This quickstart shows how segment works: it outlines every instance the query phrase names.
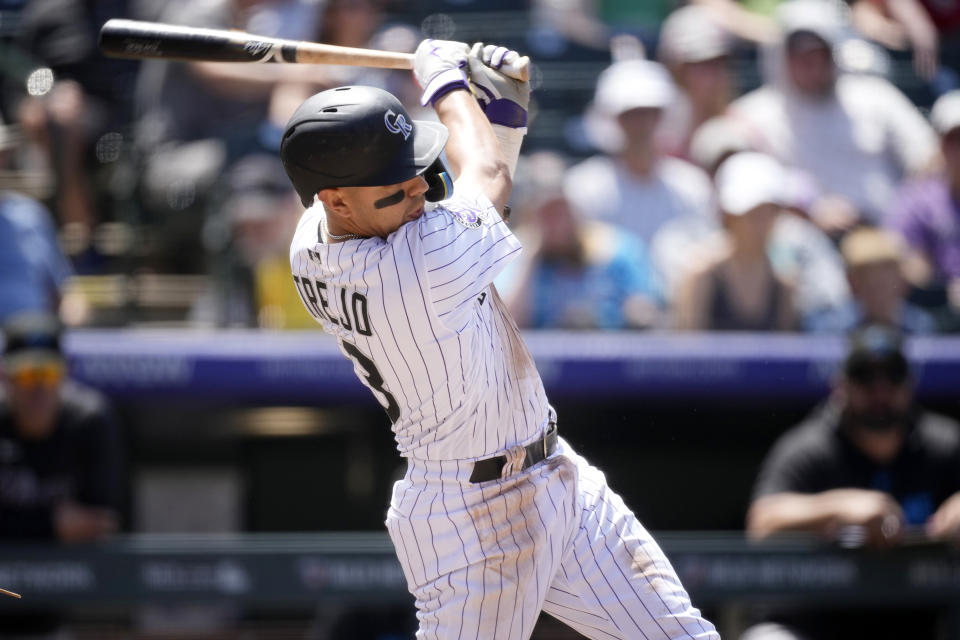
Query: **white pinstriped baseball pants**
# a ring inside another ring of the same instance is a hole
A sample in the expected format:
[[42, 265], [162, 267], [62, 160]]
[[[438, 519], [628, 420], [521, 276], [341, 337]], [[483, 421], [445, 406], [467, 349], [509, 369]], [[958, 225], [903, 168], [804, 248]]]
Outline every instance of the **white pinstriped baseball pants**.
[[603, 474], [578, 456], [561, 437], [557, 452], [549, 459], [505, 479], [470, 485], [471, 463], [410, 461], [405, 478], [395, 484], [386, 523], [418, 610], [418, 639], [524, 640], [530, 637], [542, 609], [590, 639], [720, 639], [715, 629], [693, 605], [662, 550], [619, 497], [607, 487]]

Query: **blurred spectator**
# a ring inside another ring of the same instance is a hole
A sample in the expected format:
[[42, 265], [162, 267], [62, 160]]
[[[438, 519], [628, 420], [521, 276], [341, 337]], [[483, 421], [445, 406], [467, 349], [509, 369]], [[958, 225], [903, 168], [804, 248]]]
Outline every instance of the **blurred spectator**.
[[793, 306], [793, 288], [776, 274], [767, 254], [767, 241], [785, 199], [786, 175], [781, 166], [772, 158], [755, 152], [741, 152], [730, 157], [718, 168], [716, 179], [718, 198], [726, 241], [718, 251], [705, 255], [703, 263], [693, 269], [674, 298], [674, 312], [678, 328], [692, 330], [717, 330], [786, 331], [795, 329], [798, 323]]
[[844, 333], [864, 324], [886, 324], [911, 334], [923, 334], [935, 332], [937, 328], [934, 318], [923, 310], [906, 301], [908, 286], [903, 274], [904, 253], [898, 238], [890, 232], [877, 228], [863, 227], [850, 232], [842, 239], [841, 248], [852, 297], [848, 304], [811, 321], [809, 328], [814, 331]]
[[[723, 242], [719, 212], [713, 211], [711, 216], [689, 215], [665, 222], [652, 238], [650, 245], [651, 257], [663, 283], [664, 290], [669, 300], [687, 278], [691, 268], [702, 264], [701, 254], [712, 243]], [[709, 119], [694, 130], [689, 147], [691, 160], [706, 172], [712, 182], [720, 165], [734, 153], [753, 150], [749, 130], [738, 121], [724, 114]]]
[[135, 61], [104, 58], [97, 49], [98, 30], [107, 19], [127, 15], [127, 0], [105, 0], [94, 2], [75, 0], [33, 0], [27, 2], [18, 18], [14, 46], [4, 54], [9, 81], [5, 87], [4, 107], [16, 116], [32, 153], [21, 154], [23, 169], [50, 174], [54, 189], [49, 204], [58, 222], [83, 241], [76, 246], [75, 265], [79, 270], [98, 270], [102, 265], [102, 257], [96, 255], [89, 241], [93, 227], [116, 216], [119, 193], [112, 176], [123, 169], [117, 161], [125, 148], [123, 142], [132, 119], [131, 99], [136, 67]]
[[[497, 284], [518, 326], [536, 328], [601, 329], [647, 328], [655, 324], [659, 316], [656, 280], [642, 244], [635, 236], [612, 225], [592, 220], [585, 220], [564, 195], [560, 183], [563, 173], [561, 160], [551, 154], [542, 153], [526, 158], [527, 169], [539, 174], [537, 192], [518, 214], [525, 223], [519, 233], [523, 238], [524, 250], [521, 258], [510, 265], [498, 279]], [[544, 184], [544, 173], [552, 173], [555, 177], [552, 185]]]
[[[831, 240], [807, 219], [806, 213], [813, 191], [808, 178], [798, 170], [788, 170], [784, 208], [777, 217], [767, 241], [767, 254], [776, 273], [795, 287], [794, 305], [801, 318], [813, 317], [837, 309], [849, 300], [849, 292], [840, 255]], [[665, 223], [651, 242], [650, 253], [668, 299], [688, 276], [690, 269], [700, 264], [699, 255], [710, 251], [709, 246], [723, 241], [718, 217], [692, 216]], [[745, 124], [731, 117], [724, 115], [711, 118], [696, 130], [690, 147], [693, 160], [713, 177], [722, 162], [735, 153], [752, 150], [749, 130]]]
[[[361, 46], [372, 38], [383, 19], [385, 0], [325, 0], [322, 4], [323, 10], [319, 33], [319, 42], [334, 44], [344, 46]], [[310, 4], [320, 4], [318, 0], [314, 0]]]
[[732, 43], [728, 34], [716, 21], [711, 10], [705, 6], [689, 5], [672, 12], [662, 25], [658, 47], [658, 57], [671, 73], [678, 89], [674, 104], [664, 112], [657, 136], [659, 146], [667, 154], [690, 160], [689, 145], [694, 131], [707, 120], [724, 112], [732, 99], [735, 90], [729, 64]]
[[[852, 24], [862, 36], [887, 48], [897, 50], [912, 49], [914, 68], [917, 75], [927, 81], [933, 80], [939, 65], [939, 35], [931, 14], [925, 3], [918, 0], [854, 0], [850, 2]], [[940, 3], [932, 2], [928, 6], [934, 6]]]
[[[412, 33], [408, 25], [394, 24], [380, 31], [385, 17], [386, 0], [259, 0], [256, 9], [262, 13], [281, 13], [283, 20], [273, 19], [279, 26], [274, 28], [279, 36], [347, 47], [367, 48], [412, 53], [421, 39], [420, 33]], [[302, 101], [320, 89], [351, 84], [366, 84], [382, 86], [393, 81], [405, 86], [412, 85], [419, 95], [412, 73], [396, 70], [391, 71], [360, 66], [308, 65], [305, 69], [292, 72], [272, 89], [267, 121], [261, 125], [261, 141], [266, 150], [278, 150], [283, 130], [289, 118]], [[249, 28], [261, 34], [265, 29], [258, 30], [256, 18]], [[228, 70], [236, 72], [236, 65], [231, 65]], [[417, 98], [412, 104], [420, 104]]]
[[[705, 216], [698, 213], [681, 216], [663, 223], [650, 240], [650, 255], [656, 271], [659, 275], [664, 296], [669, 305], [681, 284], [688, 278], [691, 269], [702, 264], [702, 255], [711, 244], [722, 244], [723, 240], [718, 213], [714, 210], [711, 215]], [[692, 161], [708, 173], [709, 178], [713, 180], [718, 166], [727, 158], [737, 152], [751, 150], [749, 132], [736, 121], [726, 116], [715, 116], [698, 127], [691, 139], [689, 150]]]
[[673, 103], [675, 88], [666, 70], [660, 64], [645, 60], [627, 60], [615, 63], [602, 72], [597, 83], [595, 98], [587, 120], [596, 144], [606, 152], [587, 159], [570, 169], [565, 182], [566, 196], [578, 211], [591, 218], [602, 220], [627, 229], [647, 244], [664, 221], [691, 215], [710, 216], [713, 210], [712, 191], [709, 179], [700, 169], [685, 161], [660, 154], [655, 147], [655, 133], [664, 110]]
[[806, 326], [807, 319], [841, 308], [850, 301], [850, 292], [841, 256], [834, 244], [826, 234], [789, 205], [777, 218], [768, 240], [768, 255], [776, 273], [785, 280], [792, 283], [794, 288], [793, 304], [801, 321], [801, 325]]
[[[918, 539], [960, 540], [960, 426], [953, 420], [921, 410], [915, 401], [913, 381], [897, 330], [880, 325], [868, 325], [852, 334], [847, 355], [829, 398], [809, 418], [780, 437], [762, 464], [747, 517], [747, 534], [754, 539], [764, 539], [781, 532], [807, 532], [845, 546], [885, 547]], [[930, 612], [903, 610], [844, 611], [820, 608], [814, 611], [781, 612], [770, 616], [782, 635], [774, 635], [772, 625], [746, 633], [742, 640], [805, 638], [811, 640], [850, 638], [893, 639], [938, 637], [934, 632], [935, 616]]]
[[721, 163], [736, 152], [754, 150], [754, 141], [751, 137], [751, 130], [749, 125], [727, 114], [722, 114], [710, 118], [696, 127], [692, 133], [689, 146], [690, 160], [703, 169], [713, 178]]
[[[931, 112], [931, 120], [939, 136], [944, 165], [944, 174], [910, 182], [904, 186], [890, 211], [889, 225], [902, 235], [908, 246], [907, 277], [914, 286], [934, 292], [942, 291], [948, 316], [960, 314], [960, 89], [948, 93], [937, 100]], [[947, 323], [960, 327], [960, 322], [955, 321]]]
[[845, 24], [833, 4], [824, 0], [792, 0], [779, 6], [778, 17], [783, 30], [783, 41], [769, 51], [767, 84], [732, 103], [730, 111], [751, 125], [762, 138], [762, 149], [770, 152], [787, 166], [799, 168], [814, 178], [820, 195], [810, 208], [811, 219], [832, 235], [839, 235], [862, 221], [878, 223], [903, 176], [929, 169], [935, 158], [935, 135], [917, 109], [891, 83], [875, 75], [840, 73], [833, 57], [844, 35]]
[[600, 2], [589, 0], [533, 0], [531, 8], [532, 22], [542, 29], [546, 27], [560, 34], [566, 39], [580, 46], [605, 51], [616, 47], [617, 36], [628, 36], [640, 43], [641, 48], [645, 48], [655, 41], [655, 36], [659, 26], [670, 11], [681, 3], [676, 0], [650, 0], [646, 2], [637, 2], [629, 0], [607, 0]]
[[0, 323], [17, 312], [32, 311], [56, 312], [60, 304], [62, 288], [72, 272], [70, 264], [61, 251], [57, 241], [55, 229], [48, 213], [41, 204], [25, 196], [12, 192], [0, 191]]
[[729, 32], [744, 40], [759, 44], [768, 44], [776, 40], [778, 33], [778, 28], [772, 16], [776, 7], [782, 0], [691, 0], [691, 4], [708, 8], [715, 14], [715, 20]]
[[0, 536], [9, 539], [57, 539], [64, 542], [83, 542], [100, 538], [116, 530], [122, 493], [123, 466], [120, 434], [107, 400], [97, 392], [66, 378], [66, 362], [62, 353], [60, 325], [55, 317], [47, 314], [22, 314], [11, 318], [4, 325], [3, 394], [0, 398], [0, 462], [4, 480], [0, 485]]
[[[121, 435], [104, 398], [93, 390], [66, 380], [66, 364], [60, 348], [61, 337], [57, 319], [50, 315], [24, 314], [10, 319], [4, 326], [4, 354], [2, 360], [3, 392], [0, 396], [0, 537], [7, 540], [58, 541], [65, 543], [91, 542], [102, 538], [117, 530], [124, 483]], [[40, 634], [54, 632], [61, 623], [54, 613], [5, 614], [0, 619], [0, 634]]]
[[[684, 0], [657, 0], [649, 2], [637, 2], [628, 0], [597, 2], [586, 0], [537, 0], [531, 4], [534, 25], [550, 28], [576, 44], [593, 49], [612, 50], [614, 60], [618, 60], [617, 50], [626, 35], [639, 42], [642, 50], [656, 42], [656, 33], [670, 12], [688, 3]], [[770, 42], [776, 35], [776, 26], [768, 16], [755, 11], [756, 7], [732, 0], [694, 0], [690, 3], [706, 9], [713, 15], [713, 19], [725, 29], [741, 38], [756, 42]]]
[[929, 15], [939, 34], [943, 36], [942, 40], [945, 44], [951, 41], [956, 42], [955, 37], [960, 31], [960, 3], [940, 0], [920, 0], [923, 7]]
[[[22, 312], [57, 312], [61, 299], [61, 289], [72, 272], [71, 265], [60, 249], [54, 224], [47, 210], [37, 201], [17, 192], [0, 189], [0, 325], [15, 314]], [[7, 170], [6, 153], [13, 145], [14, 136], [10, 128], [0, 123], [0, 171]]]
[[205, 242], [213, 260], [214, 287], [210, 293], [198, 302], [192, 313], [193, 321], [220, 326], [239, 326], [277, 329], [315, 327], [315, 322], [304, 309], [289, 273], [289, 244], [303, 209], [277, 157], [262, 152], [241, 158], [226, 174], [222, 205], [210, 219], [204, 232]]

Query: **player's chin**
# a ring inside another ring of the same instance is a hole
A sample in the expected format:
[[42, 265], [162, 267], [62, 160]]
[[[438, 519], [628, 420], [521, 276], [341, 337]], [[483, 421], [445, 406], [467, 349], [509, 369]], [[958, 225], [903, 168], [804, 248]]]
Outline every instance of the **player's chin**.
[[417, 219], [421, 217], [424, 213], [425, 201], [421, 201], [418, 207], [405, 215], [405, 222], [409, 222]]

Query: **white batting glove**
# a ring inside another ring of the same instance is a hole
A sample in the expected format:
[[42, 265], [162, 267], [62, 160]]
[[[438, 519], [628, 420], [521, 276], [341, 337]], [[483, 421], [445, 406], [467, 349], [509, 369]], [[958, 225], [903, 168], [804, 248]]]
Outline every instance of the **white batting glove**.
[[512, 62], [521, 56], [516, 52], [501, 46], [475, 43], [469, 53], [470, 87], [491, 124], [496, 124], [512, 128], [525, 128], [527, 123], [527, 113], [531, 91], [529, 82], [520, 81], [506, 76], [498, 70], [503, 64]]
[[460, 88], [469, 89], [466, 68], [470, 48], [464, 43], [453, 41], [426, 39], [419, 44], [415, 53], [414, 66], [414, 75], [417, 82], [423, 90], [421, 97], [421, 105], [433, 104], [438, 98], [452, 90]]

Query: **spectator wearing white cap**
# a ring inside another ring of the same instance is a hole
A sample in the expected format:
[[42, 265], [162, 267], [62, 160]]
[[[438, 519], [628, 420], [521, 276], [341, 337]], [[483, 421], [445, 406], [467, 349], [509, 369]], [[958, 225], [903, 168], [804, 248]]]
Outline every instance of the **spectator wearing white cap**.
[[713, 210], [711, 184], [705, 173], [690, 163], [661, 154], [655, 146], [655, 135], [664, 110], [672, 104], [676, 92], [674, 84], [665, 68], [656, 62], [636, 59], [616, 62], [602, 72], [598, 80], [593, 104], [587, 115], [588, 130], [595, 145], [605, 152], [587, 159], [570, 169], [565, 182], [566, 195], [578, 210], [590, 217], [622, 226], [647, 243], [663, 222], [688, 215], [710, 216]]
[[685, 159], [691, 159], [689, 148], [692, 134], [704, 122], [723, 113], [735, 94], [728, 59], [732, 49], [731, 37], [717, 22], [711, 9], [698, 5], [687, 5], [671, 13], [662, 25], [658, 48], [658, 57], [671, 73], [679, 90], [672, 106], [665, 112], [658, 134], [658, 142], [665, 153]]
[[777, 275], [767, 255], [767, 242], [775, 221], [783, 206], [786, 188], [786, 174], [778, 162], [769, 156], [754, 152], [741, 152], [730, 157], [720, 165], [716, 177], [718, 198], [726, 240], [725, 245], [693, 269], [674, 300], [674, 317], [678, 328], [692, 330], [757, 331], [789, 331], [797, 328], [798, 320], [793, 305], [793, 287]]
[[[778, 216], [767, 241], [767, 253], [778, 275], [794, 284], [794, 305], [805, 326], [808, 319], [816, 319], [835, 312], [849, 303], [850, 294], [842, 260], [833, 242], [807, 218], [806, 212], [815, 193], [808, 176], [794, 169], [785, 169], [787, 173], [786, 205]], [[650, 246], [651, 257], [659, 272], [666, 275], [663, 285], [666, 296], [672, 296], [686, 278], [690, 269], [700, 264], [699, 256], [712, 245], [723, 241], [724, 233], [718, 233], [721, 218], [714, 216], [709, 219], [694, 217], [668, 222], [658, 231]], [[753, 150], [747, 124], [726, 115], [713, 117], [698, 128], [691, 141], [691, 154], [695, 162], [713, 177], [724, 160], [736, 153]]]
[[946, 303], [946, 308], [941, 310], [948, 324], [960, 326], [956, 318], [960, 313], [960, 90], [954, 90], [940, 97], [931, 109], [931, 121], [939, 137], [943, 163], [943, 173], [912, 181], [906, 184], [890, 210], [890, 226], [904, 238], [908, 247], [907, 276], [913, 285], [933, 293], [932, 297]]
[[889, 202], [904, 177], [929, 169], [936, 154], [936, 139], [926, 120], [904, 95], [887, 80], [875, 75], [843, 72], [834, 61], [842, 43], [849, 38], [849, 25], [831, 2], [820, 0], [791, 0], [779, 6], [777, 16], [783, 32], [782, 41], [768, 52], [767, 84], [733, 102], [729, 110], [751, 124], [763, 141], [762, 148], [787, 165], [803, 170], [815, 179], [820, 195], [809, 211], [812, 219], [832, 235], [840, 235], [860, 222], [880, 223]]
[[[663, 294], [667, 302], [675, 295], [681, 283], [686, 280], [691, 268], [701, 264], [703, 252], [712, 253], [714, 244], [723, 243], [719, 215], [704, 216], [697, 214], [681, 217], [665, 222], [652, 237], [649, 250], [655, 269], [660, 274]], [[692, 162], [707, 172], [712, 180], [721, 162], [735, 153], [752, 150], [748, 130], [730, 117], [721, 115], [713, 117], [698, 127], [691, 138], [689, 151]]]

